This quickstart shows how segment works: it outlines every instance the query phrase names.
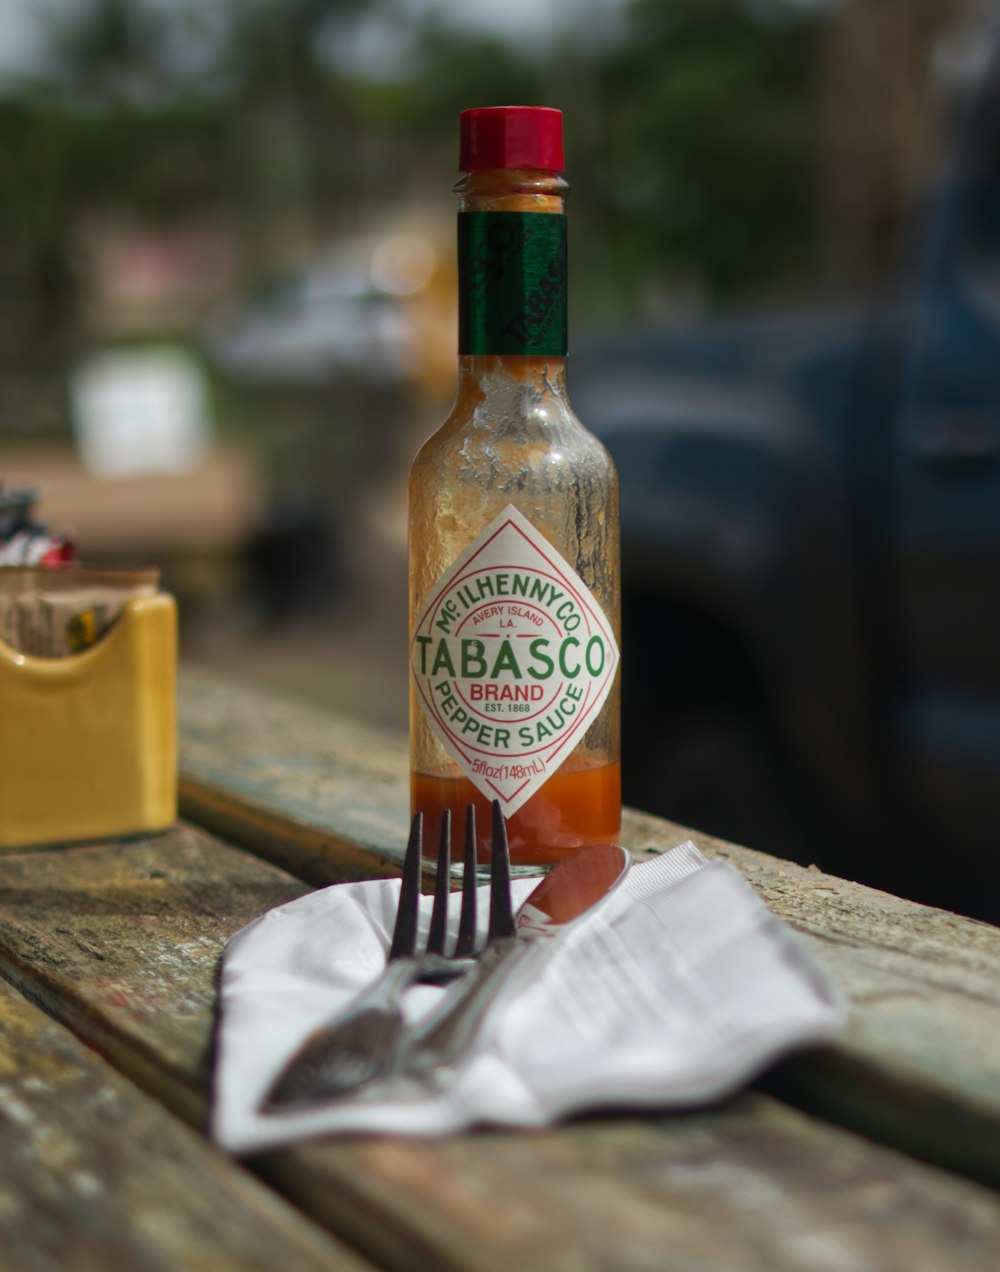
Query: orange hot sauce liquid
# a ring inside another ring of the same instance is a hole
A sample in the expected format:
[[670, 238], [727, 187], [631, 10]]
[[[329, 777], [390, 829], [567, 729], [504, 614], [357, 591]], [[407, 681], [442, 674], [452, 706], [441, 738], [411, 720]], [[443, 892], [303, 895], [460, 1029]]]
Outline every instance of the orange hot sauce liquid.
[[[579, 848], [592, 843], [618, 841], [621, 821], [621, 793], [620, 764], [616, 763], [572, 770], [557, 770], [518, 811], [506, 818], [511, 863], [515, 865], [552, 864], [570, 855]], [[434, 776], [416, 772], [411, 774], [411, 807], [424, 815], [424, 853], [431, 858], [437, 855], [442, 810], [452, 810], [452, 860], [462, 860], [466, 805], [475, 805], [478, 862], [490, 860], [492, 816], [490, 801], [467, 778]]]

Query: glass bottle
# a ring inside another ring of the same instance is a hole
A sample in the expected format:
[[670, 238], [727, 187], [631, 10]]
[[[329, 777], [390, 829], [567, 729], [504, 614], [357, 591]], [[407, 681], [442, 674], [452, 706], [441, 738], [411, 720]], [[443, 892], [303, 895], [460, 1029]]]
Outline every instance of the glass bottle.
[[411, 469], [409, 495], [411, 809], [424, 812], [426, 851], [435, 852], [442, 808], [452, 808], [453, 854], [459, 855], [467, 803], [476, 804], [479, 860], [489, 859], [490, 800], [501, 799], [514, 864], [553, 863], [586, 843], [617, 839], [621, 821], [618, 644], [620, 637], [619, 512], [617, 479], [611, 458], [573, 413], [566, 387], [566, 254], [561, 112], [543, 107], [497, 107], [462, 112], [459, 199], [459, 358], [457, 398], [448, 419], [420, 450]]

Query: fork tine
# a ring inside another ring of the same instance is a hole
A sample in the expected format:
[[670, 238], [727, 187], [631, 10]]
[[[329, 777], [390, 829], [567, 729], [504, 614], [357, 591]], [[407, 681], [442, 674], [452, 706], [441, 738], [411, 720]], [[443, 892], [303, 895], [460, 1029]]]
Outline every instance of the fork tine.
[[515, 929], [511, 902], [509, 849], [505, 823], [499, 801], [495, 799], [492, 804], [493, 821], [492, 828], [490, 916], [489, 922], [488, 941], [514, 935]]
[[434, 898], [427, 947], [427, 953], [443, 955], [447, 921], [449, 889], [451, 824], [451, 809], [444, 809], [441, 818], [441, 827]]
[[466, 810], [466, 833], [465, 838], [462, 895], [459, 930], [455, 951], [455, 957], [468, 957], [474, 953], [476, 936], [477, 918], [476, 842], [475, 819], [475, 806], [470, 803]]
[[413, 818], [402, 873], [402, 880], [392, 941], [387, 961], [414, 955], [415, 951], [420, 873], [421, 873], [423, 817], [419, 811]]

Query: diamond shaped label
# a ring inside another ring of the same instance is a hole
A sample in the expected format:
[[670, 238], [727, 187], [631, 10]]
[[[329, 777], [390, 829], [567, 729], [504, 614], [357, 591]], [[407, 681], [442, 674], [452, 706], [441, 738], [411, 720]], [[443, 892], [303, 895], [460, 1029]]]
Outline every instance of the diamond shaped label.
[[506, 817], [520, 808], [572, 752], [604, 704], [617, 672], [619, 652], [610, 623], [576, 572], [522, 514], [509, 504], [439, 579], [415, 625], [410, 648], [410, 667], [417, 694], [435, 734], [466, 775], [488, 799], [499, 799]]

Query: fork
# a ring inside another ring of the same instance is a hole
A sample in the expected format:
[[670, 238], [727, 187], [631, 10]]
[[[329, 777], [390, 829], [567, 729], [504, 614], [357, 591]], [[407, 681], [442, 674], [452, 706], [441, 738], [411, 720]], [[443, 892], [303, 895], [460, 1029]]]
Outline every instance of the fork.
[[[269, 1090], [261, 1107], [266, 1114], [302, 1108], [371, 1083], [393, 1070], [406, 1028], [402, 1002], [407, 989], [415, 984], [442, 984], [464, 977], [474, 968], [477, 917], [475, 808], [470, 803], [466, 810], [462, 900], [456, 945], [451, 955], [445, 953], [449, 889], [451, 810], [442, 813], [433, 907], [425, 952], [416, 952], [419, 889], [423, 841], [423, 816], [417, 812], [411, 825], [392, 940], [385, 968], [378, 978], [355, 998], [344, 1014], [312, 1032]], [[515, 928], [511, 902], [509, 852], [505, 824], [498, 801], [493, 802], [488, 946], [513, 935]]]

